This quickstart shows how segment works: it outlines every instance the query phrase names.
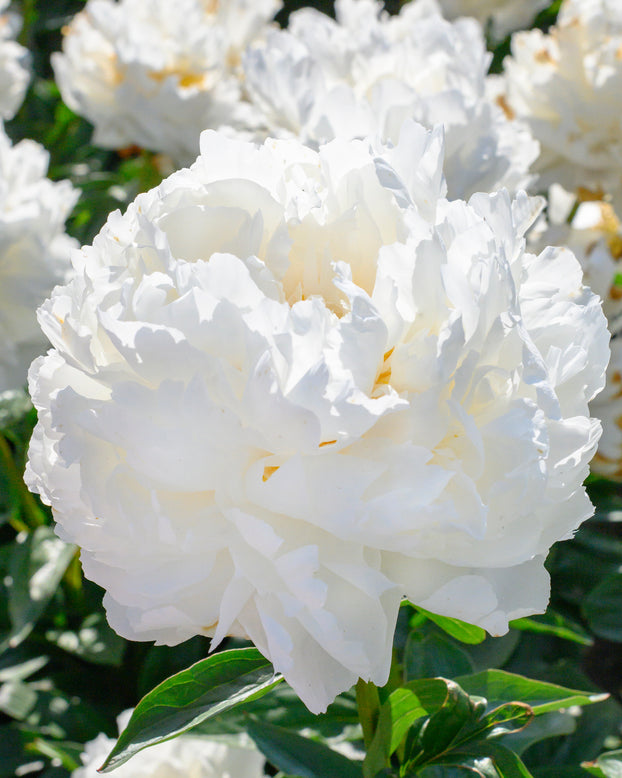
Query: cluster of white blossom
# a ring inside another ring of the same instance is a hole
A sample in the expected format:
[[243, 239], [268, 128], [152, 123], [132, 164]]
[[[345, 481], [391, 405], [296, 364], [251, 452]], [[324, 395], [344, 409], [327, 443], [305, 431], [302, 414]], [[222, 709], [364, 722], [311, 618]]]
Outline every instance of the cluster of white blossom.
[[580, 187], [599, 191], [610, 196], [618, 212], [622, 206], [622, 114], [619, 109], [619, 100], [622, 93], [622, 4], [617, 0], [563, 0], [557, 23], [547, 35], [537, 29], [515, 34], [512, 39], [512, 56], [504, 60], [506, 99], [509, 112], [526, 121], [541, 145], [541, 153], [535, 167], [541, 189], [557, 182], [573, 193]]
[[606, 388], [593, 405], [593, 412], [602, 419], [604, 432], [592, 469], [609, 477], [622, 479], [622, 321], [622, 289], [619, 260], [622, 255], [622, 233], [619, 220], [622, 213], [622, 117], [618, 105], [622, 89], [622, 4], [616, 0], [564, 0], [555, 26], [546, 34], [537, 29], [516, 34], [512, 40], [512, 56], [506, 59], [501, 84], [496, 86], [508, 114], [525, 120], [541, 145], [541, 155], [533, 167], [538, 176], [536, 187], [551, 190], [547, 232], [536, 236], [540, 246], [550, 243], [569, 246], [580, 260], [588, 283], [602, 298], [613, 336], [611, 361]]
[[598, 451], [592, 462], [592, 470], [610, 478], [622, 480], [622, 226], [610, 202], [592, 200], [581, 202], [577, 207], [575, 196], [554, 185], [550, 190], [546, 229], [537, 229], [531, 239], [533, 248], [541, 248], [547, 245], [563, 245], [569, 247], [578, 259], [583, 269], [585, 282], [601, 297], [613, 339], [611, 345], [611, 359], [608, 367], [606, 388], [591, 404], [591, 411], [602, 421], [603, 431]]
[[486, 77], [491, 57], [486, 48], [481, 26], [474, 20], [462, 19], [452, 24], [444, 19], [435, 0], [421, 0], [405, 5], [398, 16], [387, 16], [378, 0], [336, 0], [337, 21], [311, 8], [292, 13], [287, 31], [272, 31], [263, 42], [250, 47], [244, 58], [245, 83], [254, 103], [263, 110], [270, 136], [296, 136], [311, 147], [338, 137], [348, 139], [378, 134], [385, 140], [396, 143], [404, 119], [414, 119], [429, 128], [442, 124], [446, 139], [445, 172], [450, 198], [466, 198], [478, 191], [493, 191], [505, 186], [513, 192], [531, 182], [527, 172], [540, 149], [523, 123], [509, 119], [486, 91]]
[[85, 116], [95, 127], [94, 142], [106, 147], [119, 148], [135, 144], [166, 153], [179, 165], [187, 164], [197, 157], [200, 130], [225, 125], [244, 130], [255, 128], [259, 117], [244, 96], [240, 67], [241, 54], [249, 42], [263, 33], [267, 22], [280, 7], [279, 0], [124, 0], [88, 0], [83, 11], [76, 15], [64, 34], [63, 52], [53, 55], [52, 62], [63, 99], [75, 111]]
[[19, 31], [21, 22], [17, 14], [7, 11], [10, 0], [0, 0], [0, 119], [9, 119], [13, 117], [21, 105], [30, 79], [30, 75], [28, 67], [28, 53], [26, 49], [14, 40]]
[[[115, 778], [264, 778], [264, 759], [248, 737], [240, 736], [223, 736], [212, 738], [185, 734], [174, 739], [160, 743], [138, 753], [128, 762], [115, 769]], [[73, 771], [72, 778], [97, 778], [101, 775], [98, 771], [115, 744], [115, 740], [102, 733], [86, 744], [81, 755], [82, 766]], [[123, 731], [133, 711], [127, 710], [117, 718], [119, 732]]]
[[44, 351], [48, 342], [37, 323], [35, 311], [57, 284], [66, 281], [70, 268], [69, 253], [77, 244], [64, 233], [64, 224], [77, 199], [77, 192], [68, 181], [54, 183], [47, 178], [48, 154], [38, 143], [25, 139], [14, 146], [0, 126], [0, 336], [2, 347], [0, 354], [0, 392], [20, 388], [25, 384], [28, 366], [33, 359]]
[[287, 30], [269, 29], [265, 23], [277, 8], [274, 0], [251, 5], [245, 0], [223, 3], [188, 0], [173, 4], [160, 0], [89, 0], [83, 12], [77, 15], [64, 36], [64, 52], [54, 55], [53, 62], [63, 97], [70, 106], [95, 124], [95, 142], [112, 148], [135, 144], [169, 154], [177, 164], [186, 164], [196, 157], [201, 130], [221, 127], [257, 137], [296, 137], [312, 147], [337, 137], [351, 139], [377, 134], [396, 143], [403, 120], [410, 117], [430, 128], [441, 123], [446, 131], [446, 175], [451, 198], [507, 187], [513, 192], [530, 183], [529, 168], [538, 155], [538, 146], [524, 123], [510, 119], [487, 93], [486, 76], [490, 59], [479, 22], [463, 19], [451, 24], [443, 18], [436, 0], [417, 0], [405, 6], [397, 17], [388, 17], [378, 0], [336, 0], [337, 21], [309, 7], [291, 15]]
[[313, 151], [296, 140], [269, 140], [260, 146], [207, 131], [199, 160], [110, 218], [93, 245], [73, 254], [75, 276], [40, 309], [40, 323], [55, 348], [31, 367], [30, 389], [40, 417], [31, 445], [27, 482], [53, 509], [61, 536], [80, 544], [85, 574], [107, 589], [105, 604], [112, 627], [125, 637], [174, 644], [196, 634], [210, 635], [215, 646], [227, 635], [248, 637], [272, 661], [311, 710], [320, 711], [359, 678], [386, 683], [397, 611], [403, 596], [430, 610], [481, 625], [496, 635], [507, 630], [509, 619], [546, 609], [549, 587], [543, 561], [552, 542], [568, 536], [592, 511], [582, 485], [600, 433], [600, 424], [588, 416], [588, 403], [603, 386], [609, 338], [598, 298], [582, 285], [581, 268], [569, 250], [547, 249], [537, 256], [526, 252], [524, 233], [540, 210], [539, 201], [505, 192], [474, 195], [468, 203], [444, 199], [441, 133], [407, 121], [396, 145], [337, 139]]

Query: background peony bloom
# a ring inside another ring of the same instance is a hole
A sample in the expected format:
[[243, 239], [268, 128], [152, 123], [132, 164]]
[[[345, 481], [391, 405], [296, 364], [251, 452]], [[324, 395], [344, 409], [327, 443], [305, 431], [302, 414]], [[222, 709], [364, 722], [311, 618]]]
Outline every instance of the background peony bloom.
[[490, 34], [494, 40], [499, 41], [505, 38], [509, 33], [529, 25], [538, 13], [550, 4], [550, 0], [439, 0], [443, 13], [447, 18], [452, 19], [462, 16], [475, 17], [485, 28], [490, 22]]
[[252, 47], [243, 58], [247, 87], [255, 104], [262, 109], [271, 135], [295, 136], [312, 147], [337, 137], [348, 139], [378, 134], [395, 144], [404, 120], [410, 117], [430, 128], [442, 123], [446, 134], [445, 174], [450, 198], [467, 197], [477, 191], [492, 191], [504, 186], [513, 191], [526, 186], [531, 180], [527, 171], [540, 150], [524, 123], [509, 120], [495, 101], [487, 96], [486, 77], [490, 61], [480, 24], [464, 18], [452, 24], [444, 19], [435, 0], [423, 0], [405, 5], [398, 16], [389, 17], [376, 0], [337, 0], [337, 22], [313, 9], [304, 9], [291, 15], [288, 31], [272, 31], [263, 42]]
[[607, 385], [590, 406], [593, 413], [601, 420], [603, 431], [598, 450], [591, 464], [591, 470], [607, 477], [622, 480], [622, 225], [610, 203], [599, 201], [582, 202], [577, 206], [570, 224], [568, 218], [575, 205], [575, 197], [559, 187], [552, 187], [549, 198], [548, 223], [546, 230], [537, 230], [533, 240], [534, 245], [541, 247], [550, 243], [567, 245], [578, 258], [584, 271], [585, 282], [603, 299], [603, 306], [613, 338], [611, 345], [611, 359], [607, 372]]
[[622, 93], [622, 4], [617, 0], [564, 0], [557, 23], [548, 36], [538, 30], [515, 34], [512, 40], [512, 56], [505, 59], [506, 81], [506, 102], [512, 114], [527, 121], [542, 147], [541, 157], [534, 168], [539, 174], [542, 189], [556, 182], [573, 192], [580, 187], [603, 191], [612, 196], [617, 210], [622, 208], [622, 120], [618, 102]]
[[587, 403], [603, 385], [609, 338], [599, 301], [582, 283], [580, 266], [569, 251], [548, 249], [538, 256], [525, 253], [523, 235], [540, 208], [523, 194], [512, 202], [507, 193], [475, 195], [469, 203], [443, 200], [442, 133], [407, 122], [396, 147], [338, 139], [314, 151], [295, 141], [268, 141], [261, 147], [206, 131], [199, 159], [135, 201], [124, 215], [113, 213], [93, 245], [73, 254], [75, 277], [40, 309], [40, 322], [56, 348], [33, 364], [29, 385], [40, 416], [31, 447], [26, 483], [53, 507], [60, 535], [81, 545], [85, 574], [106, 588], [105, 604], [111, 625], [127, 638], [174, 644], [196, 634], [249, 637], [314, 712], [319, 712], [360, 677], [382, 686], [388, 677], [397, 611], [403, 595], [425, 608], [482, 625], [496, 635], [507, 630], [508, 619], [545, 610], [550, 586], [542, 562], [552, 542], [568, 536], [593, 511], [582, 486], [601, 430], [588, 416]]
[[2, 344], [0, 355], [0, 392], [21, 388], [26, 381], [28, 367], [33, 358], [44, 351], [48, 342], [41, 332], [36, 319], [36, 309], [50, 293], [55, 285], [66, 280], [70, 269], [69, 253], [78, 244], [64, 233], [64, 224], [79, 195], [68, 181], [54, 183], [46, 178], [48, 154], [40, 145], [30, 140], [24, 140], [14, 146], [0, 127], [0, 337]]
[[95, 125], [94, 142], [105, 147], [118, 148], [134, 144], [169, 154], [180, 167], [195, 159], [199, 149], [199, 135], [204, 128], [225, 125], [246, 129], [256, 125], [256, 113], [243, 98], [239, 64], [242, 51], [252, 39], [263, 31], [267, 22], [281, 6], [278, 0], [145, 0], [88, 0], [84, 10], [76, 15], [65, 31], [62, 52], [51, 56], [62, 98], [74, 110]]
[[[189, 735], [182, 735], [141, 751], [113, 772], [120, 778], [264, 778], [264, 759], [249, 738], [242, 736], [225, 736], [211, 738]], [[72, 778], [99, 778], [98, 768], [102, 765], [115, 743], [114, 739], [100, 733], [94, 740], [87, 743], [81, 756], [83, 766], [72, 772]], [[132, 711], [128, 710], [118, 717], [119, 733], [127, 726]]]
[[10, 0], [0, 0], [0, 118], [9, 119], [13, 117], [21, 105], [30, 79], [30, 75], [28, 67], [28, 51], [14, 40], [19, 31], [21, 22], [18, 16], [13, 13], [6, 13]]

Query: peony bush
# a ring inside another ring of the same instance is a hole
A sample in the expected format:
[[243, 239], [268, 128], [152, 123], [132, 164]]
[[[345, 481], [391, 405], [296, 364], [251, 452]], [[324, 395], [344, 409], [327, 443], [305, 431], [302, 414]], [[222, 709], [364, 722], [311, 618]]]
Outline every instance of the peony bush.
[[619, 535], [622, 428], [620, 402], [620, 171], [616, 145], [617, 5], [598, 0], [557, 0], [553, 3], [339, 0], [301, 7], [292, 2], [83, 0], [18, 1], [0, 6], [0, 110], [6, 122], [0, 136], [0, 323], [5, 345], [0, 360], [0, 778], [88, 778], [100, 772], [129, 776], [365, 778], [576, 778], [580, 775], [616, 776], [622, 764], [622, 710], [618, 703], [622, 551]]

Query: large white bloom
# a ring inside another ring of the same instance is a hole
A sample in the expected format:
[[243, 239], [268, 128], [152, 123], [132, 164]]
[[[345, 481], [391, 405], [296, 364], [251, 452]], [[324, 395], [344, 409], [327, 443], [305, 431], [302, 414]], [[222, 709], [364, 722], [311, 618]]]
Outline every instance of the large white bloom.
[[[622, 480], [622, 225], [610, 203], [599, 201], [582, 202], [575, 209], [575, 197], [558, 187], [552, 187], [549, 197], [548, 224], [546, 230], [538, 230], [532, 240], [535, 246], [541, 247], [551, 243], [568, 246], [579, 260], [584, 271], [585, 282], [603, 299], [603, 309], [607, 317], [613, 338], [611, 345], [611, 359], [607, 372], [607, 383], [605, 388], [591, 404], [591, 410], [601, 421], [603, 429], [598, 451], [591, 464], [592, 470], [608, 477]], [[567, 222], [572, 212], [572, 221]]]
[[6, 13], [10, 0], [0, 0], [0, 118], [9, 119], [13, 117], [21, 105], [30, 79], [30, 75], [28, 67], [28, 51], [14, 40], [20, 28], [20, 19], [15, 13]]
[[75, 278], [42, 307], [39, 320], [56, 348], [33, 364], [30, 386], [40, 418], [31, 445], [26, 481], [54, 511], [60, 535], [81, 545], [85, 574], [107, 589], [105, 603], [111, 625], [125, 637], [174, 644], [196, 634], [247, 636], [268, 657], [312, 710], [319, 711], [360, 677], [386, 683], [398, 606], [404, 594], [423, 607], [504, 632], [511, 618], [545, 609], [550, 585], [542, 563], [551, 543], [570, 534], [593, 510], [581, 486], [599, 436], [599, 424], [587, 416], [587, 402], [602, 387], [609, 337], [597, 297], [582, 285], [580, 266], [569, 251], [550, 249], [537, 256], [525, 253], [523, 234], [540, 205], [521, 194], [513, 203], [507, 193], [475, 195], [469, 203], [442, 199], [442, 134], [408, 122], [395, 149], [338, 139], [314, 151], [294, 141], [267, 141], [262, 147], [204, 132], [200, 159], [135, 200], [125, 215], [114, 212], [93, 245], [74, 253]]
[[[174, 739], [163, 742], [139, 752], [126, 763], [115, 769], [114, 774], [116, 778], [264, 778], [264, 766], [265, 760], [249, 738], [242, 736], [224, 736], [213, 738], [190, 735], [182, 735]], [[83, 765], [72, 772], [72, 778], [97, 778], [101, 775], [98, 771], [115, 744], [115, 740], [102, 733], [85, 745], [81, 758]], [[133, 711], [127, 710], [117, 718], [119, 731], [123, 731]]]
[[537, 14], [540, 11], [550, 4], [550, 0], [439, 0], [443, 13], [447, 18], [452, 19], [462, 16], [475, 17], [484, 27], [490, 22], [490, 32], [494, 40], [500, 40], [506, 37], [509, 33], [529, 25]]
[[461, 19], [453, 24], [443, 19], [435, 0], [424, 0], [404, 6], [398, 16], [389, 17], [375, 0], [337, 0], [337, 22], [313, 9], [304, 9], [291, 15], [288, 31], [272, 31], [263, 43], [252, 46], [244, 58], [247, 87], [255, 103], [262, 109], [271, 135], [295, 136], [312, 147], [337, 137], [348, 139], [376, 134], [395, 143], [405, 118], [413, 118], [430, 128], [442, 123], [446, 134], [445, 174], [450, 198], [467, 197], [478, 191], [492, 191], [504, 186], [514, 191], [529, 184], [528, 169], [540, 150], [524, 123], [509, 120], [499, 106], [487, 96], [486, 75], [490, 62], [480, 25], [474, 20]]
[[620, 96], [622, 92], [622, 4], [617, 0], [564, 0], [557, 23], [547, 35], [538, 30], [518, 33], [512, 38], [512, 56], [505, 59], [507, 103], [512, 113], [528, 122], [534, 135], [541, 142], [541, 156], [535, 167], [540, 174], [540, 181], [543, 188], [557, 182], [572, 192], [579, 187], [601, 189], [613, 197], [618, 209], [622, 206], [622, 114], [620, 110]]
[[55, 285], [65, 281], [70, 268], [69, 253], [78, 244], [64, 233], [64, 223], [79, 195], [68, 181], [54, 183], [46, 178], [48, 154], [40, 145], [30, 140], [23, 140], [14, 146], [0, 127], [0, 340], [2, 344], [0, 352], [0, 392], [22, 387], [26, 381], [28, 367], [33, 358], [44, 351], [47, 343], [36, 321], [36, 310], [49, 294]]
[[74, 110], [95, 125], [94, 143], [113, 148], [135, 144], [170, 155], [177, 164], [185, 164], [195, 159], [199, 149], [199, 135], [204, 128], [228, 125], [245, 129], [256, 125], [255, 111], [243, 98], [239, 64], [242, 52], [249, 41], [262, 32], [267, 22], [281, 6], [278, 0], [121, 0], [88, 0], [84, 10], [76, 15], [64, 33], [63, 52], [52, 55], [52, 62], [63, 99]]

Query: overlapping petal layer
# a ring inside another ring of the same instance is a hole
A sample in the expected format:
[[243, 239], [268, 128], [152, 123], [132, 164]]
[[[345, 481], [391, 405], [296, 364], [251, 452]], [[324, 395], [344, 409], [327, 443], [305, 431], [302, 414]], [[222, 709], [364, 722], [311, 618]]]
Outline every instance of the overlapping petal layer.
[[255, 104], [263, 110], [270, 134], [297, 137], [312, 147], [338, 137], [347, 139], [377, 134], [392, 142], [397, 142], [403, 121], [410, 117], [430, 128], [442, 123], [446, 137], [445, 173], [450, 198], [466, 198], [478, 191], [491, 191], [505, 186], [513, 192], [529, 183], [529, 166], [537, 158], [539, 148], [524, 123], [508, 119], [495, 100], [488, 96], [486, 76], [490, 62], [480, 24], [466, 18], [453, 23], [444, 20], [435, 0], [421, 0], [405, 5], [398, 16], [388, 17], [375, 0], [337, 0], [337, 21], [309, 8], [291, 14], [288, 31], [272, 31], [263, 42], [251, 47], [243, 59], [247, 87]]
[[168, 154], [179, 165], [190, 163], [198, 153], [200, 131], [225, 125], [249, 130], [257, 125], [257, 113], [244, 98], [239, 63], [244, 48], [255, 37], [263, 33], [266, 24], [280, 6], [278, 0], [180, 0], [173, 3], [168, 0], [90, 0], [65, 31], [62, 53], [53, 54], [52, 61], [63, 100], [95, 125], [94, 142], [112, 148], [137, 145]]
[[17, 14], [13, 12], [6, 12], [11, 0], [0, 0], [0, 119], [11, 119], [22, 104], [30, 79], [28, 64], [29, 59], [27, 50], [15, 41], [21, 22]]
[[68, 181], [54, 183], [47, 178], [48, 154], [40, 145], [30, 140], [24, 140], [14, 146], [0, 127], [0, 336], [2, 343], [0, 354], [0, 391], [22, 388], [26, 381], [28, 367], [33, 358], [45, 350], [47, 340], [37, 324], [36, 310], [50, 293], [55, 285], [66, 281], [70, 268], [69, 253], [78, 244], [64, 233], [64, 223], [79, 196]]
[[536, 230], [531, 240], [534, 246], [541, 247], [550, 243], [568, 246], [573, 252], [583, 268], [585, 281], [603, 300], [603, 308], [613, 337], [611, 347], [611, 359], [607, 372], [607, 386], [591, 404], [591, 410], [601, 421], [603, 429], [598, 451], [592, 462], [592, 470], [607, 477], [622, 481], [622, 231], [622, 226], [611, 204], [603, 201], [587, 201], [576, 204], [574, 196], [559, 187], [552, 187], [549, 196], [548, 223], [545, 230]]
[[543, 149], [534, 169], [539, 172], [542, 189], [556, 182], [573, 192], [580, 188], [598, 190], [612, 196], [617, 210], [622, 206], [622, 122], [618, 101], [622, 92], [622, 5], [616, 0], [564, 0], [555, 26], [546, 34], [537, 29], [516, 34], [512, 40], [512, 56], [505, 59], [506, 103], [511, 113], [527, 122]]
[[85, 574], [105, 587], [108, 616], [115, 629], [127, 637], [174, 644], [196, 634], [248, 636], [273, 663], [312, 711], [320, 711], [359, 677], [385, 684], [397, 611], [403, 595], [426, 608], [504, 632], [509, 619], [546, 608], [549, 581], [542, 562], [552, 542], [568, 536], [592, 511], [582, 485], [601, 430], [586, 406], [603, 384], [609, 337], [598, 298], [582, 285], [581, 269], [570, 251], [548, 249], [537, 256], [525, 252], [524, 232], [539, 212], [540, 202], [506, 193], [476, 195], [468, 202], [443, 200], [442, 133], [407, 122], [394, 148], [376, 142], [335, 140], [314, 151], [294, 140], [267, 140], [262, 147], [204, 132], [200, 159], [110, 218], [93, 245], [74, 254], [75, 277], [41, 308], [40, 321], [55, 349], [32, 365], [31, 391], [40, 416], [30, 449], [27, 482], [53, 509], [61, 536], [80, 544]]

